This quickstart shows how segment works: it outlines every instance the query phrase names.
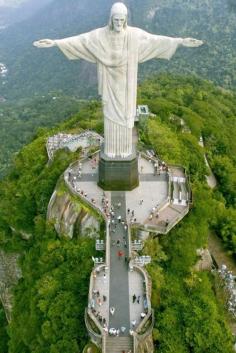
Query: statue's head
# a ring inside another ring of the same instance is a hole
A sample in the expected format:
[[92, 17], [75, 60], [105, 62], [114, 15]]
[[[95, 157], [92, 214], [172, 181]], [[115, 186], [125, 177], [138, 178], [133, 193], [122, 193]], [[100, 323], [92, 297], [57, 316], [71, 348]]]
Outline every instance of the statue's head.
[[109, 25], [109, 28], [114, 31], [119, 33], [120, 32], [127, 26], [127, 16], [128, 12], [127, 8], [123, 3], [119, 2], [115, 3], [114, 3], [111, 9]]

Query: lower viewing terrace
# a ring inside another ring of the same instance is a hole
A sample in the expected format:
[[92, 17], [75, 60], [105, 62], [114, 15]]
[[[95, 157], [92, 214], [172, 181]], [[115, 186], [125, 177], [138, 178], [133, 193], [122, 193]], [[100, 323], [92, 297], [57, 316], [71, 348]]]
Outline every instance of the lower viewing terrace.
[[[96, 242], [96, 250], [106, 251], [98, 258], [94, 258], [94, 268], [91, 275], [89, 297], [85, 318], [86, 325], [92, 341], [102, 348], [102, 353], [119, 353], [123, 352], [128, 353], [137, 353], [146, 351], [153, 352], [152, 341], [153, 316], [150, 299], [151, 284], [144, 266], [151, 261], [150, 257], [141, 257], [138, 252], [143, 248], [142, 240], [131, 240], [131, 229], [135, 228], [146, 233], [153, 232], [165, 234], [176, 224], [180, 221], [189, 210], [190, 198], [190, 193], [187, 179], [183, 168], [167, 166], [162, 162], [142, 154], [139, 155], [139, 186], [131, 191], [104, 191], [97, 185], [99, 154], [96, 153], [89, 157], [72, 164], [64, 173], [64, 179], [71, 192], [98, 211], [106, 221], [106, 241], [102, 242], [101, 250], [97, 246], [100, 242]], [[140, 345], [147, 345], [141, 351], [137, 350]]]

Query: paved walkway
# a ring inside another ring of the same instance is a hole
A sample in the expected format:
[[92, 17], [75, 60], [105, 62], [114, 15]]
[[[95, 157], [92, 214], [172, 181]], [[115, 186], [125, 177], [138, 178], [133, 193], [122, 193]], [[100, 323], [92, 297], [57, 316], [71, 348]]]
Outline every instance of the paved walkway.
[[[168, 178], [166, 170], [159, 170], [158, 175], [155, 171], [154, 163], [151, 159], [147, 159], [140, 155], [139, 158], [139, 176], [140, 182], [138, 187], [131, 191], [125, 191], [126, 203], [126, 210], [130, 208], [130, 212], [127, 216], [127, 223], [131, 225], [134, 224], [143, 224], [146, 226], [156, 227], [156, 231], [165, 232], [167, 224], [173, 224], [182, 218], [181, 214], [184, 214], [189, 205], [186, 202], [187, 193], [186, 186], [184, 182], [186, 180], [183, 168], [177, 167], [171, 167], [170, 172], [170, 176], [174, 183], [176, 197], [173, 203], [164, 209], [163, 206], [167, 206], [168, 200]], [[111, 204], [111, 191], [104, 192], [101, 188], [97, 186], [98, 172], [98, 161], [99, 155], [97, 154], [91, 158], [75, 164], [69, 173], [69, 180], [71, 185], [76, 192], [82, 196], [85, 195], [87, 200], [95, 207], [107, 215]], [[105, 198], [108, 202], [106, 209], [102, 201]], [[181, 202], [179, 202], [180, 192], [181, 189]], [[159, 212], [159, 207], [163, 209]]]
[[121, 220], [126, 221], [126, 209], [125, 192], [111, 192], [111, 204], [113, 205], [115, 214], [111, 221], [110, 232], [111, 245], [110, 252], [110, 298], [109, 302], [110, 310], [113, 306], [115, 309], [113, 316], [110, 312], [109, 324], [109, 328], [120, 329], [122, 326], [126, 328], [124, 335], [129, 335], [130, 318], [129, 309], [129, 292], [128, 269], [128, 262], [124, 259], [128, 259], [128, 240], [127, 231], [121, 221], [117, 220], [117, 217], [121, 217]]
[[[120, 330], [120, 336], [130, 338], [130, 329], [135, 329], [141, 321], [141, 315], [144, 311], [144, 290], [143, 283], [144, 279], [141, 273], [134, 271], [130, 272], [128, 264], [129, 250], [129, 241], [128, 237], [126, 196], [126, 192], [110, 192], [111, 203], [114, 213], [110, 219], [109, 234], [106, 235], [110, 237], [110, 267], [109, 274], [103, 270], [99, 272], [93, 271], [97, 274], [94, 278], [93, 293], [93, 298], [90, 304], [95, 311], [94, 314], [103, 326], [103, 318], [108, 325], [108, 329], [114, 328]], [[111, 313], [111, 308], [114, 308], [114, 314]], [[124, 333], [120, 328], [125, 328]], [[113, 352], [119, 352], [114, 348]], [[135, 293], [136, 298], [133, 297]]]
[[[136, 222], [143, 224], [148, 218], [153, 207], [157, 207], [157, 205], [163, 202], [167, 197], [168, 190], [168, 186], [167, 181], [163, 179], [163, 180], [158, 179], [155, 181], [140, 181], [139, 187], [131, 191], [127, 191], [126, 194], [127, 202], [127, 206], [130, 210], [134, 210], [134, 218], [136, 218]], [[131, 217], [127, 220], [130, 221]], [[140, 203], [141, 200], [143, 200], [141, 204]]]
[[109, 319], [109, 280], [107, 272], [103, 270], [98, 273], [99, 272], [96, 272], [96, 276], [94, 279], [93, 296], [92, 300], [90, 304], [92, 308], [96, 310], [95, 315], [98, 319], [99, 321], [99, 317], [106, 320], [105, 322], [108, 323]]
[[[182, 212], [186, 207], [178, 205], [171, 205], [158, 212], [158, 206], [163, 207], [168, 201], [168, 176], [166, 170], [160, 170], [157, 172], [153, 161], [146, 159], [141, 156], [139, 158], [139, 166], [140, 184], [135, 190], [123, 192], [117, 191], [108, 191], [104, 192], [101, 188], [97, 186], [98, 170], [98, 155], [94, 155], [93, 158], [85, 160], [74, 165], [66, 174], [65, 179], [69, 181], [71, 187], [81, 196], [89, 201], [93, 207], [97, 208], [102, 212], [106, 214], [109, 224], [110, 250], [110, 259], [109, 274], [104, 279], [103, 274], [99, 274], [95, 282], [94, 290], [99, 290], [100, 297], [94, 296], [96, 313], [99, 312], [100, 317], [105, 318], [109, 328], [120, 329], [120, 336], [128, 337], [130, 333], [129, 330], [134, 329], [138, 326], [141, 320], [141, 313], [145, 313], [144, 302], [144, 288], [143, 283], [144, 279], [141, 273], [136, 271], [130, 272], [128, 265], [129, 250], [128, 235], [128, 228], [134, 224], [148, 224], [152, 226], [160, 226], [164, 229], [166, 224], [180, 217]], [[171, 176], [178, 177], [182, 177], [183, 172], [178, 167]], [[121, 327], [126, 328], [122, 334]], [[108, 299], [103, 301], [103, 295]], [[115, 308], [112, 315], [111, 308]]]
[[[143, 224], [148, 218], [152, 209], [163, 202], [167, 198], [168, 190], [167, 176], [165, 172], [161, 172], [160, 175], [154, 175], [154, 165], [144, 158], [140, 157], [139, 160], [140, 182], [138, 187], [131, 191], [125, 192], [126, 200], [126, 210], [129, 209], [134, 211], [134, 218], [136, 219], [135, 223]], [[93, 202], [95, 207], [102, 211], [102, 200], [104, 193], [102, 189], [97, 186], [98, 174], [98, 155], [96, 155], [91, 159], [89, 159], [81, 163], [81, 176], [78, 177], [79, 164], [74, 166], [70, 174], [70, 181], [72, 186], [76, 192], [86, 194], [86, 197], [89, 202]], [[109, 208], [110, 206], [111, 192], [106, 191], [105, 196], [109, 201]], [[131, 218], [130, 215], [127, 219], [128, 223], [130, 222]], [[141, 205], [139, 202], [143, 200]]]
[[[129, 272], [129, 290], [130, 310], [130, 321], [134, 323], [135, 321], [135, 325], [133, 328], [135, 329], [139, 324], [141, 320], [141, 318], [140, 314], [145, 311], [144, 306], [144, 296], [143, 285], [144, 277], [139, 272], [135, 271], [131, 272]], [[134, 294], [136, 298], [134, 302], [133, 298]]]

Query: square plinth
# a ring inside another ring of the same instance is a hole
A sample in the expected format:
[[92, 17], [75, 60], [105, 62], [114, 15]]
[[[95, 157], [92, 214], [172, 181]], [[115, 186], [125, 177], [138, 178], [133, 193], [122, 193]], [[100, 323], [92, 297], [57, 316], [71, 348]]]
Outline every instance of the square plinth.
[[118, 158], [114, 159], [107, 156], [102, 152], [100, 152], [99, 165], [99, 179], [98, 184], [103, 190], [120, 191], [127, 191], [132, 190], [139, 185], [138, 164], [138, 159], [137, 154], [134, 153], [130, 156], [126, 158]]

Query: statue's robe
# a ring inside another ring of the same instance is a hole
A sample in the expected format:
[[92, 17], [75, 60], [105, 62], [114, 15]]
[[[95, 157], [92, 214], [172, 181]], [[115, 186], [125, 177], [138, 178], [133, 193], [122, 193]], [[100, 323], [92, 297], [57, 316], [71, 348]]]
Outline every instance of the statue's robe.
[[[97, 63], [99, 93], [102, 97], [103, 104], [104, 122], [105, 153], [112, 157], [120, 156], [125, 157], [129, 156], [132, 152], [132, 128], [134, 125], [134, 118], [136, 114], [136, 104], [138, 64], [154, 58], [170, 59], [177, 49], [178, 45], [182, 43], [182, 39], [150, 34], [138, 28], [131, 27], [127, 27], [122, 34], [111, 31], [107, 25], [106, 27], [96, 29], [90, 32], [59, 40], [55, 40], [56, 45], [61, 49], [68, 59], [75, 60], [80, 58], [93, 63]], [[114, 36], [122, 35], [122, 45], [117, 47], [114, 44]]]

